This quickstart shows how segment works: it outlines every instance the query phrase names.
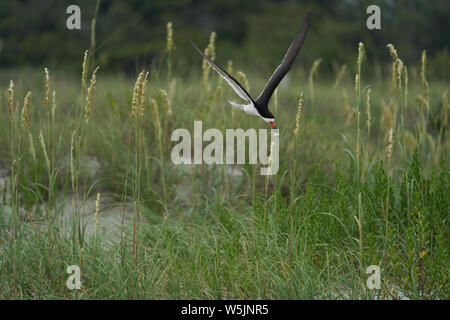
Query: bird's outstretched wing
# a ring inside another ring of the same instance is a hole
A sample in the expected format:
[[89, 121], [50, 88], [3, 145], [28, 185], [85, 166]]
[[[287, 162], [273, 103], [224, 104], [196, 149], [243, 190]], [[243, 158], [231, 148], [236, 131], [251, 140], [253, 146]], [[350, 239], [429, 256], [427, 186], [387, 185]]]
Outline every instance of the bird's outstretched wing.
[[213, 61], [196, 46], [186, 35], [186, 36], [188, 40], [192, 45], [207, 62], [221, 77], [225, 79], [225, 80], [240, 97], [244, 100], [248, 102], [253, 102], [253, 100], [249, 94], [238, 81], [219, 66]]
[[263, 90], [260, 95], [256, 100], [257, 103], [264, 105], [268, 103], [274, 91], [291, 67], [293, 62], [301, 48], [308, 30], [310, 19], [310, 13], [308, 13], [296, 37], [292, 42], [283, 59], [281, 63], [277, 68], [271, 77]]

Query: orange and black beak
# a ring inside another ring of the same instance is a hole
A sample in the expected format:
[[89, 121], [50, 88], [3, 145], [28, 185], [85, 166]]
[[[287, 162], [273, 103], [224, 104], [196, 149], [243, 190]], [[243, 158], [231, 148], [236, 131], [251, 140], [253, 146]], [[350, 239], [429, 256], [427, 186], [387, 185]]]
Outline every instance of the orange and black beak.
[[273, 129], [277, 129], [275, 125], [274, 121], [271, 121], [269, 122], [272, 128]]

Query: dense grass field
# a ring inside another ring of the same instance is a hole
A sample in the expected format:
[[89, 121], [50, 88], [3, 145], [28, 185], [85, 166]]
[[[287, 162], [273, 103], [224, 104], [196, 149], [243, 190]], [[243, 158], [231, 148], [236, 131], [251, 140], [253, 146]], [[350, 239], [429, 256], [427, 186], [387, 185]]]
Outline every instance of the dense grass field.
[[[238, 99], [227, 84], [198, 60], [193, 61], [191, 70], [178, 70], [170, 52], [154, 69], [131, 78], [120, 75], [103, 74], [88, 58], [83, 69], [80, 56], [80, 77], [67, 76], [60, 70], [4, 70], [1, 75], [0, 130], [0, 299], [403, 299], [448, 299], [449, 162], [449, 121], [448, 84], [426, 78], [426, 56], [414, 66], [404, 66], [393, 50], [393, 66], [376, 67], [363, 59], [363, 47], [359, 47], [359, 61], [353, 61], [330, 77], [320, 77], [320, 59], [312, 66], [302, 65], [299, 59], [272, 99], [271, 105], [280, 133], [280, 168], [276, 176], [259, 175], [259, 165], [173, 165], [170, 156], [175, 143], [169, 140], [175, 128], [193, 129], [194, 120], [203, 120], [203, 128], [268, 128], [263, 121], [231, 109], [226, 100]], [[250, 93], [256, 97], [271, 72], [252, 70], [236, 61], [232, 64], [218, 56], [217, 60], [242, 80], [246, 69]], [[78, 265], [81, 270], [81, 290], [69, 290], [66, 285], [69, 265]], [[380, 266], [381, 289], [368, 289], [366, 268], [372, 265]]]

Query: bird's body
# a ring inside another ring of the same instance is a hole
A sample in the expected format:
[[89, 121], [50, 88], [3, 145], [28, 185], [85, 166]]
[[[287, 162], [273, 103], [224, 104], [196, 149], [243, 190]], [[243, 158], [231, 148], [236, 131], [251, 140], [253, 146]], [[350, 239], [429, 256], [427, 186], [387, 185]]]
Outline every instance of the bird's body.
[[229, 102], [233, 107], [241, 110], [248, 114], [257, 116], [259, 117], [271, 125], [271, 127], [275, 129], [274, 115], [270, 111], [268, 105], [273, 92], [290, 69], [292, 64], [301, 48], [309, 27], [310, 15], [309, 12], [296, 37], [291, 44], [282, 61], [273, 74], [262, 91], [258, 98], [254, 100], [239, 82], [222, 68], [214, 62], [205, 54], [188, 38], [192, 45], [214, 70], [227, 82], [240, 97], [248, 103], [244, 104], [240, 104], [230, 101]]
[[229, 102], [233, 107], [243, 111], [248, 114], [258, 116], [264, 119], [269, 119], [267, 120], [273, 119], [273, 116], [265, 117], [264, 118], [258, 110], [253, 101], [251, 103], [247, 104], [239, 104], [232, 101], [229, 101]]

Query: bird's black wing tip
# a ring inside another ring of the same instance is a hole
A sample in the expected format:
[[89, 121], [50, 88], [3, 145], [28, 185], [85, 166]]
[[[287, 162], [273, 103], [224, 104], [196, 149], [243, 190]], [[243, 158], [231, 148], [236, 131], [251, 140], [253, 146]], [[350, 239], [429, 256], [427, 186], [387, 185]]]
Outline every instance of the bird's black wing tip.
[[311, 12], [307, 12], [307, 14], [305, 18], [305, 23], [309, 24], [309, 23], [311, 19], [312, 14]]
[[304, 20], [304, 23], [307, 25], [309, 25], [311, 18], [312, 14], [311, 12], [307, 12], [306, 16]]
[[191, 39], [185, 31], [182, 31], [183, 34], [187, 40], [191, 43], [192, 43], [192, 40]]
[[194, 48], [195, 49], [202, 55], [203, 55], [203, 54], [199, 48], [197, 46], [191, 39], [185, 31], [183, 31], [184, 36], [185, 36], [188, 41]]

